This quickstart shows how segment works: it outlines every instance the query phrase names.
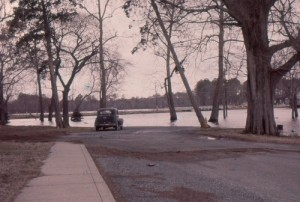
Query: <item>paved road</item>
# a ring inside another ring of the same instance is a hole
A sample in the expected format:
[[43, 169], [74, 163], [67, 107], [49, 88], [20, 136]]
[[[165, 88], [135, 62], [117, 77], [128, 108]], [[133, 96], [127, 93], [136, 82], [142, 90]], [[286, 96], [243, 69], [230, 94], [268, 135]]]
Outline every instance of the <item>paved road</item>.
[[112, 190], [117, 201], [149, 202], [156, 201], [166, 202], [181, 201], [245, 201], [300, 202], [300, 145], [287, 145], [255, 143], [223, 139], [214, 139], [201, 136], [197, 132], [200, 128], [184, 127], [139, 127], [135, 128], [126, 128], [122, 131], [103, 131], [91, 133], [74, 134], [65, 139], [69, 141], [80, 141], [84, 143], [94, 158], [102, 174]]

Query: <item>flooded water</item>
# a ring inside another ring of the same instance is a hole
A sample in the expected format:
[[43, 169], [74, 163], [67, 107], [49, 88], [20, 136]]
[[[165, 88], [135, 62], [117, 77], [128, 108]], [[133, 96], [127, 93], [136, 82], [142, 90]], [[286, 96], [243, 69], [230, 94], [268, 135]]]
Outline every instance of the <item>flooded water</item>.
[[[177, 112], [178, 120], [172, 123], [169, 120], [169, 113], [159, 113], [137, 114], [132, 114], [120, 115], [124, 120], [124, 127], [129, 126], [198, 126], [200, 125], [194, 112]], [[275, 108], [275, 116], [276, 124], [280, 124], [283, 125], [283, 133], [286, 135], [300, 135], [300, 123], [299, 118], [294, 120], [291, 117], [291, 110], [286, 108]], [[224, 120], [221, 110], [220, 112], [219, 125], [215, 126], [214, 124], [209, 124], [214, 127], [227, 128], [242, 128], [245, 126], [246, 118], [246, 110], [228, 110], [228, 117]], [[13, 126], [22, 125], [34, 125], [55, 126], [55, 123], [46, 121], [42, 124], [38, 119], [11, 119], [9, 125], [15, 125]], [[87, 127], [93, 127], [95, 116], [84, 116], [84, 119], [80, 122], [74, 122], [70, 121], [70, 126]], [[210, 117], [210, 111], [204, 111], [203, 114], [207, 119]]]

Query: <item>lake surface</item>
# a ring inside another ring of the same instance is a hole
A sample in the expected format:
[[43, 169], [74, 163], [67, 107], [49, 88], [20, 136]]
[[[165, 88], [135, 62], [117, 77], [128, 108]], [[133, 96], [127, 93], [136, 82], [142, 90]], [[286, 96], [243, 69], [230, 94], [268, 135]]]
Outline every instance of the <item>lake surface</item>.
[[[190, 126], [200, 126], [200, 125], [194, 112], [177, 112], [178, 120], [172, 123], [169, 120], [169, 113], [158, 113], [136, 114], [132, 114], [120, 115], [124, 120], [124, 127], [129, 126]], [[276, 124], [280, 124], [283, 125], [283, 135], [300, 135], [300, 118], [293, 120], [291, 117], [291, 109], [285, 108], [275, 108], [275, 118]], [[224, 120], [222, 111], [220, 111], [219, 125], [209, 124], [213, 127], [228, 128], [244, 128], [246, 121], [246, 109], [242, 109], [238, 110], [228, 110], [228, 117]], [[38, 119], [12, 119], [8, 125], [17, 126], [27, 126], [32, 125], [38, 126], [42, 125], [47, 126], [55, 126], [55, 122], [50, 122], [46, 121], [42, 124]], [[70, 126], [87, 127], [93, 127], [95, 116], [85, 116], [81, 122], [74, 122], [70, 121]], [[203, 111], [203, 116], [209, 119], [211, 111]]]

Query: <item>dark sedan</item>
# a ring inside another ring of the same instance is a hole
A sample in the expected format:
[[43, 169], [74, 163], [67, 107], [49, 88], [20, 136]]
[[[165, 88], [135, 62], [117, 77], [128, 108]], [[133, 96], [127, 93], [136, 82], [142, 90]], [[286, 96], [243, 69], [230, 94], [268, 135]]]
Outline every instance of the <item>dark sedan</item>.
[[101, 108], [97, 110], [97, 116], [95, 122], [95, 128], [97, 132], [101, 127], [104, 131], [107, 128], [114, 128], [115, 130], [122, 129], [123, 129], [123, 124], [124, 120], [123, 119], [119, 117], [118, 109], [114, 108]]

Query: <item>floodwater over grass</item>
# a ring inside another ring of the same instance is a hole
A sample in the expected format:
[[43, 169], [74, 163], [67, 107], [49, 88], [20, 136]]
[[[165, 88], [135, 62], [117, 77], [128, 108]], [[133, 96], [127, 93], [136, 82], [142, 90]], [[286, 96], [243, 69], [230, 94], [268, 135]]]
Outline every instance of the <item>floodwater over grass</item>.
[[[194, 112], [177, 112], [178, 120], [174, 122], [169, 122], [169, 113], [152, 113], [130, 114], [126, 114], [120, 115], [124, 120], [124, 127], [129, 126], [199, 126], [199, 123]], [[287, 108], [275, 108], [275, 120], [277, 125], [283, 125], [283, 135], [300, 135], [300, 124], [299, 120], [300, 118], [293, 120], [291, 116], [291, 109]], [[219, 125], [209, 124], [213, 127], [228, 128], [244, 128], [246, 121], [246, 109], [236, 109], [234, 110], [229, 110], [227, 119], [223, 119], [223, 114], [220, 110], [219, 119]], [[34, 119], [11, 119], [9, 125], [18, 126], [35, 125], [55, 126], [55, 122], [48, 122], [47, 120], [42, 124], [38, 119]], [[84, 116], [81, 122], [74, 122], [70, 121], [71, 126], [82, 127], [93, 127], [95, 118], [95, 116]], [[203, 114], [208, 120], [210, 116], [210, 111], [203, 111]]]

